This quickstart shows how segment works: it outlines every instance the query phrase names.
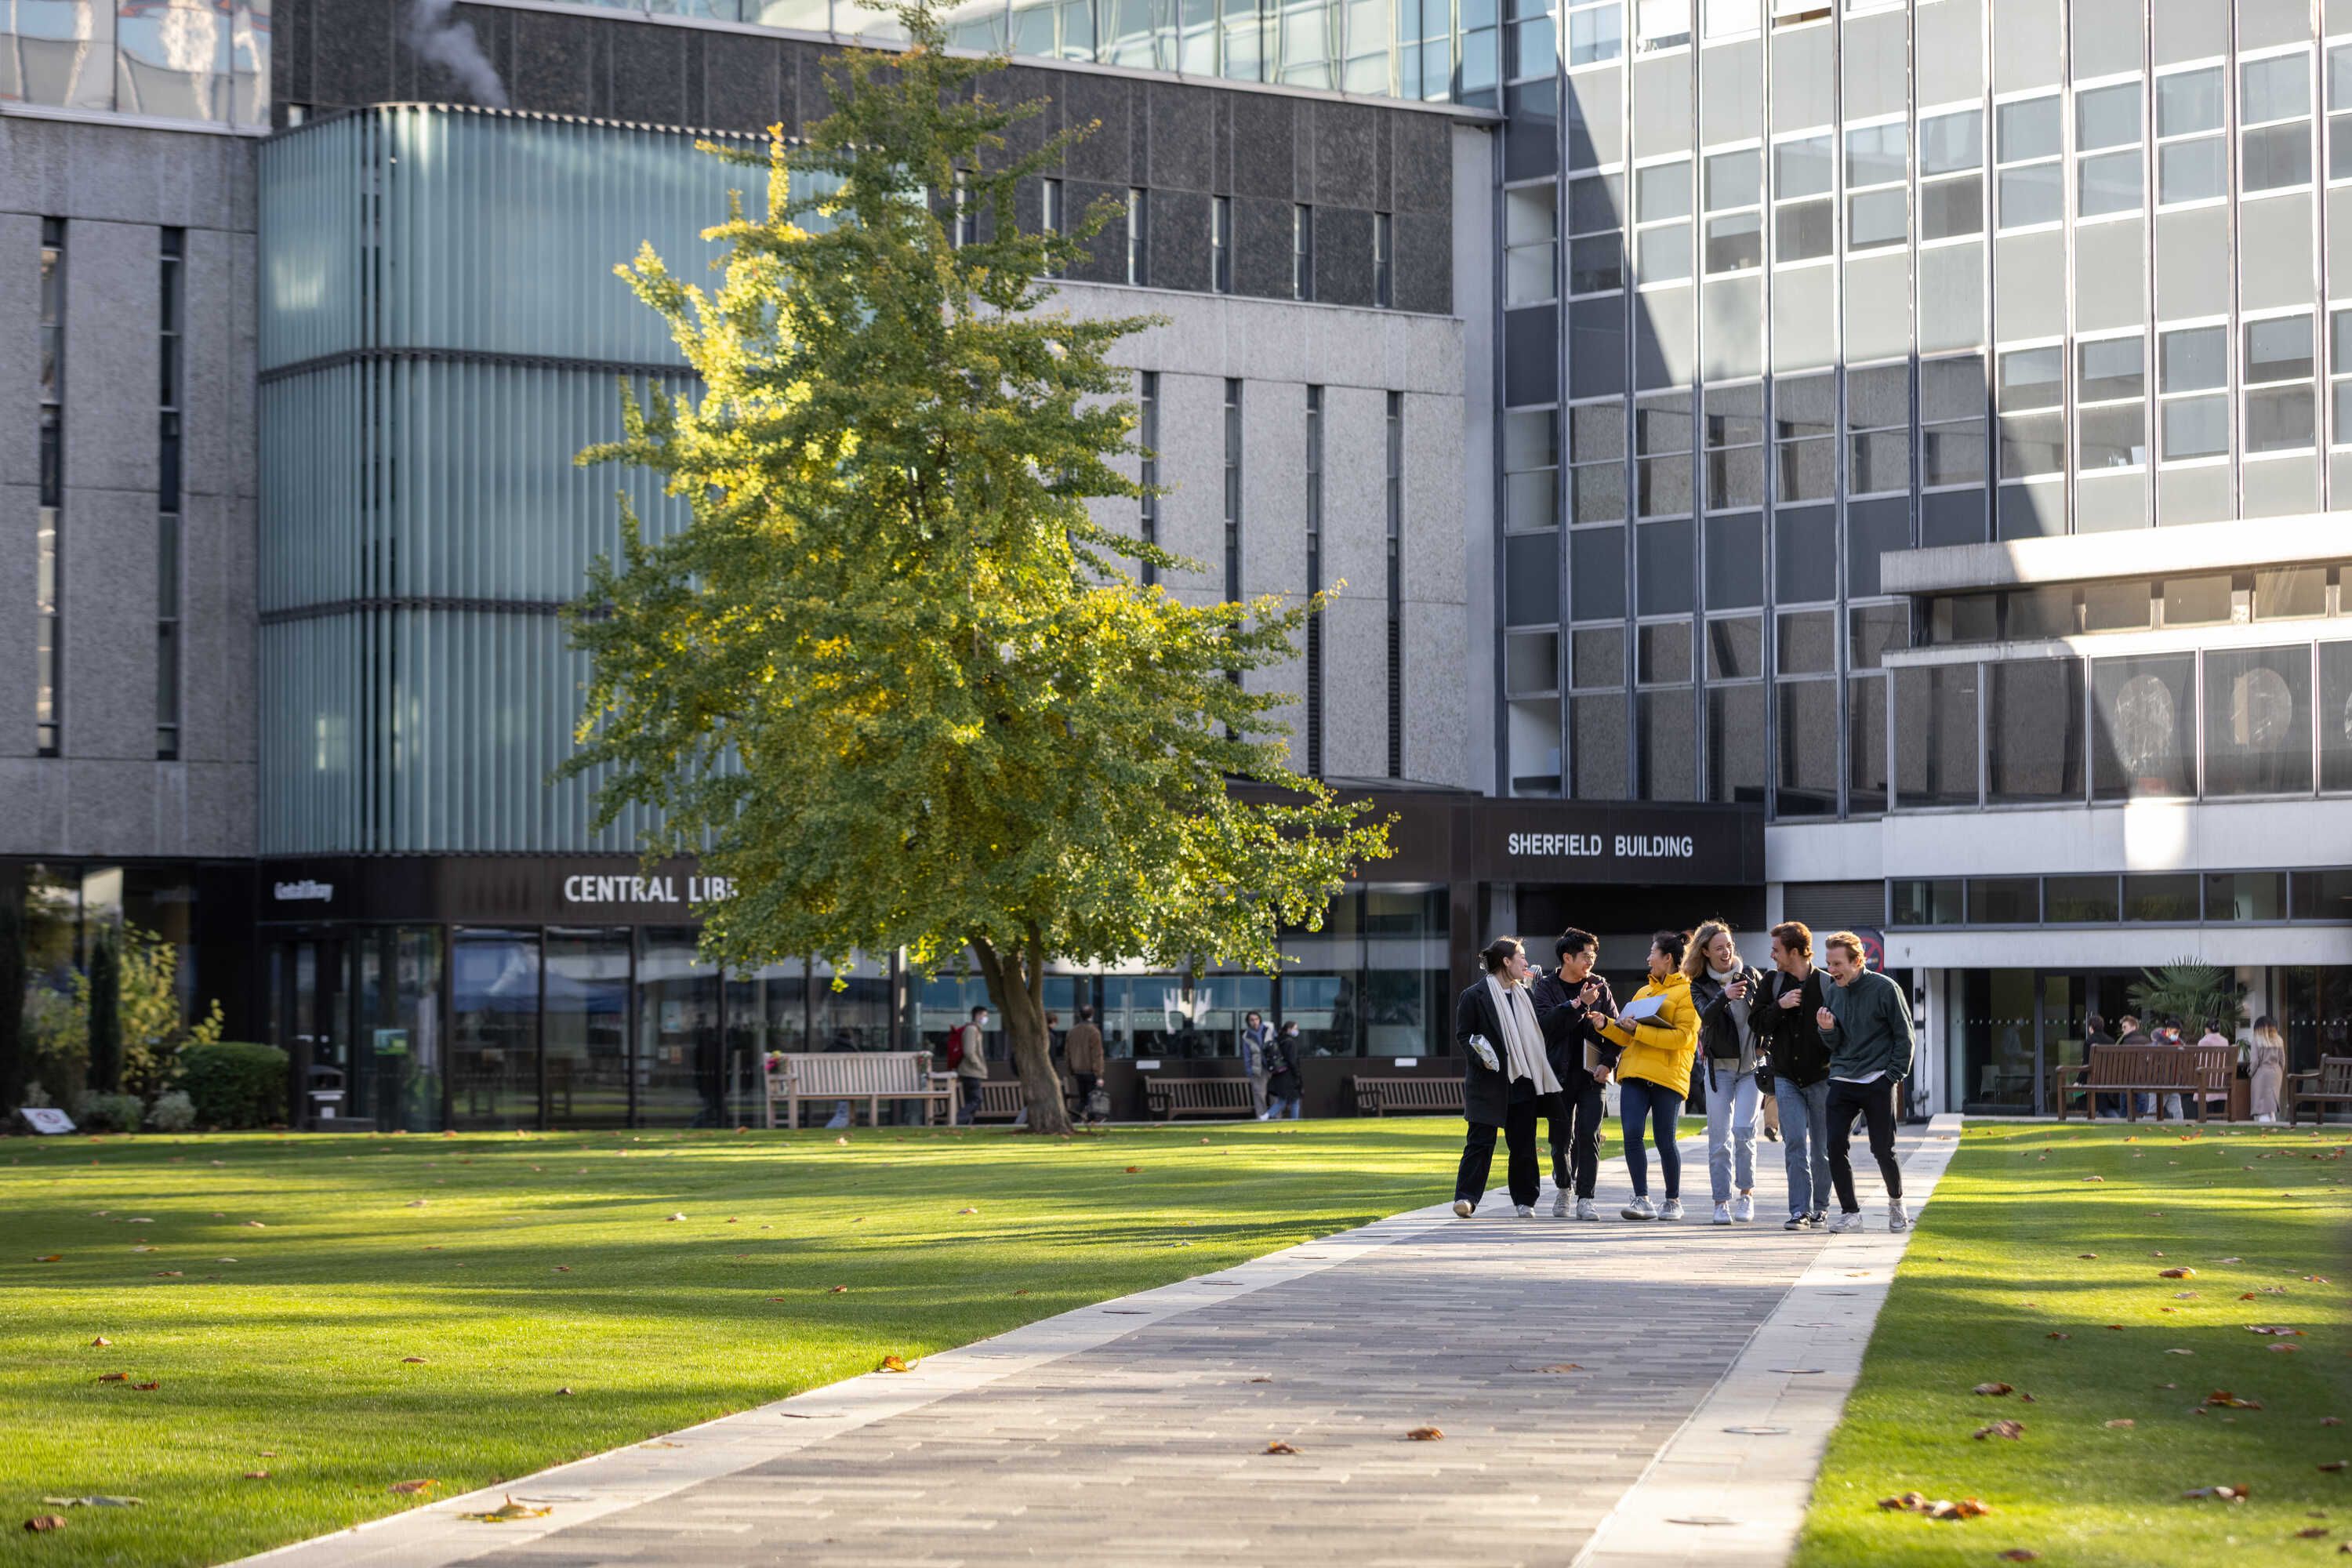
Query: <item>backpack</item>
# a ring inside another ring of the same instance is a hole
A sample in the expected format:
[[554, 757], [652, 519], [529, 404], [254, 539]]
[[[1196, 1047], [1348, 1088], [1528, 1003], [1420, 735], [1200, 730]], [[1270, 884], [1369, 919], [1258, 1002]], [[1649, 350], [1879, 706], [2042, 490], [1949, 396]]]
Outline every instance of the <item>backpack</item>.
[[957, 1026], [950, 1031], [946, 1048], [946, 1060], [948, 1068], [952, 1071], [961, 1067], [965, 1052], [965, 1037], [970, 1025]]

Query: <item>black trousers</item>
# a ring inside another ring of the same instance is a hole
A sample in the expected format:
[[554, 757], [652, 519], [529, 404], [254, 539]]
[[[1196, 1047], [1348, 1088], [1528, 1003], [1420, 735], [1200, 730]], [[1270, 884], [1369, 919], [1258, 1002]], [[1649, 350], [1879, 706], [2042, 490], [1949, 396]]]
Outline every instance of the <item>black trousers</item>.
[[[1539, 1101], [1533, 1097], [1509, 1104], [1502, 1129], [1507, 1146], [1507, 1184], [1514, 1205], [1532, 1207], [1539, 1194], [1540, 1178], [1535, 1135]], [[1486, 1192], [1497, 1130], [1493, 1124], [1471, 1122], [1457, 1174], [1456, 1198], [1475, 1205]]]
[[1828, 1151], [1832, 1182], [1842, 1211], [1851, 1214], [1859, 1212], [1850, 1153], [1850, 1132], [1857, 1113], [1865, 1121], [1869, 1148], [1879, 1168], [1888, 1199], [1899, 1199], [1903, 1194], [1900, 1168], [1894, 1154], [1900, 1080], [1884, 1078], [1869, 1084], [1860, 1084], [1832, 1079], [1827, 1103], [1829, 1130]]
[[1580, 1069], [1564, 1079], [1563, 1092], [1539, 1100], [1547, 1121], [1555, 1184], [1561, 1192], [1572, 1192], [1577, 1198], [1592, 1198], [1596, 1189], [1599, 1140], [1604, 1121], [1603, 1087]]

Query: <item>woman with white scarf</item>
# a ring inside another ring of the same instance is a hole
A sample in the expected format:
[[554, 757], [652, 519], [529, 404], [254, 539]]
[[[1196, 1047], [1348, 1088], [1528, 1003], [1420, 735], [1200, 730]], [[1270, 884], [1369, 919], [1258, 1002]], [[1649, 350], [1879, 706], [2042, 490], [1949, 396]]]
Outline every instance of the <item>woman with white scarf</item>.
[[1760, 995], [1762, 976], [1739, 957], [1727, 922], [1710, 920], [1696, 931], [1683, 969], [1691, 981], [1691, 1002], [1699, 1014], [1714, 1224], [1726, 1225], [1753, 1221], [1758, 1116], [1760, 1092], [1759, 1038], [1750, 1023], [1750, 1003]]
[[1552, 1068], [1528, 990], [1534, 973], [1517, 937], [1499, 937], [1480, 953], [1485, 973], [1459, 995], [1456, 1006], [1456, 1040], [1466, 1063], [1464, 1097], [1468, 1132], [1457, 1175], [1454, 1214], [1469, 1219], [1486, 1191], [1497, 1130], [1503, 1131], [1507, 1146], [1507, 1185], [1518, 1218], [1532, 1217], [1540, 1185], [1536, 1136], [1538, 1110], [1548, 1096], [1559, 1096], [1562, 1088]]

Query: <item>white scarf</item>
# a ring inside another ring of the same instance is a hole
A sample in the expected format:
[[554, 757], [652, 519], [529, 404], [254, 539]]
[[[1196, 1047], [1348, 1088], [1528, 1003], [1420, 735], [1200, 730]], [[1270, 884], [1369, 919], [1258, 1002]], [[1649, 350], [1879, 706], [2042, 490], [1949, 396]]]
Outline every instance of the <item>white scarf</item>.
[[1524, 986], [1505, 986], [1495, 974], [1489, 973], [1486, 980], [1504, 1033], [1507, 1081], [1529, 1079], [1538, 1094], [1559, 1093], [1562, 1088], [1550, 1067], [1532, 1006]]

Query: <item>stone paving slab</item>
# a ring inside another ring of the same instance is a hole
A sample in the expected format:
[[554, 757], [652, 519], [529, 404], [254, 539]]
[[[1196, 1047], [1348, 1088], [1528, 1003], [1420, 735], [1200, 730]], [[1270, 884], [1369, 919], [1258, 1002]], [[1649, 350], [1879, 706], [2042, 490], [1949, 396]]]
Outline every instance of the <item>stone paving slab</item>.
[[[1553, 1565], [1780, 1562], [1905, 1237], [1877, 1232], [1844, 1237], [1783, 1232], [1780, 1151], [1761, 1145], [1757, 1226], [1620, 1223], [1622, 1165], [1603, 1167], [1604, 1224], [1515, 1219], [1497, 1194], [1467, 1224], [1435, 1205], [1213, 1274], [1054, 1318], [923, 1362], [910, 1374], [864, 1376], [674, 1435], [671, 1448], [634, 1447], [249, 1560], [278, 1568], [645, 1565], [1118, 1563], [1426, 1564], [1455, 1561]], [[530, 1525], [483, 1526], [457, 1519], [509, 1492], [552, 1509]], [[1954, 1145], [1906, 1130], [1904, 1152], [1927, 1179]], [[1691, 1512], [1743, 1516], [1743, 1531], [1664, 1526], [1656, 1511]], [[1684, 1142], [1685, 1175], [1705, 1194], [1703, 1139]], [[1730, 1437], [1733, 1425], [1788, 1426], [1797, 1440]], [[1441, 1441], [1409, 1439], [1423, 1426], [1441, 1427]]]

